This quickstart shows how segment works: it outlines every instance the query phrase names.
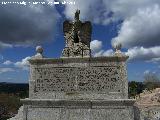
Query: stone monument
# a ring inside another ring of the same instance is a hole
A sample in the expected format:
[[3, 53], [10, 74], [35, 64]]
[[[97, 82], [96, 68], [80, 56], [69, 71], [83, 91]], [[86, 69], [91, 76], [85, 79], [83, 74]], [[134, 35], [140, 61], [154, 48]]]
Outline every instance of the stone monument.
[[43, 50], [41, 46], [37, 47], [37, 54], [29, 60], [30, 66], [29, 93], [29, 98], [21, 100], [23, 104], [23, 120], [134, 120], [134, 110], [133, 108], [134, 100], [128, 99], [128, 86], [126, 66], [126, 60], [129, 58], [120, 51], [121, 45], [115, 46], [115, 52], [112, 56], [106, 57], [91, 57], [91, 53], [90, 46], [92, 27], [90, 22], [86, 22], [82, 23], [79, 19], [80, 10], [77, 10], [75, 14], [75, 19], [73, 22], [67, 21], [64, 22], [63, 27], [65, 42], [65, 47], [63, 50], [61, 58], [57, 59], [43, 57]]

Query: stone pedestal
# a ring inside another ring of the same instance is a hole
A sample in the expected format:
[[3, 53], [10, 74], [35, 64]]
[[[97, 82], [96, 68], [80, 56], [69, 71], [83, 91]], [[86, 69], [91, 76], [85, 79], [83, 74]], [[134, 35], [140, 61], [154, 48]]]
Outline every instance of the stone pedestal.
[[21, 100], [24, 106], [23, 111], [23, 119], [26, 120], [134, 120], [134, 110], [133, 108], [134, 100], [128, 99], [128, 86], [126, 68], [125, 62], [128, 57], [126, 56], [111, 56], [109, 57], [85, 58], [66, 58], [54, 59], [44, 58], [38, 59], [34, 58], [29, 60], [30, 64], [30, 69], [29, 92], [29, 99]]
[[24, 110], [24, 120], [134, 120], [134, 116], [133, 105], [134, 101], [132, 100], [127, 99], [109, 100], [63, 100], [43, 99], [44, 100], [37, 99], [26, 99], [21, 101], [23, 102], [25, 107]]

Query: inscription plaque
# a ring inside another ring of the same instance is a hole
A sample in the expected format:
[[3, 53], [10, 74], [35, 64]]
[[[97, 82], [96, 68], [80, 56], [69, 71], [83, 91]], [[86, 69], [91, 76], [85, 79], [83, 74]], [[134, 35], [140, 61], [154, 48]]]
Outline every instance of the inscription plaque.
[[35, 92], [41, 92], [45, 91], [56, 92], [100, 92], [120, 92], [121, 84], [119, 72], [119, 68], [116, 66], [109, 66], [105, 67], [101, 66], [96, 66], [94, 67], [52, 67], [44, 68], [38, 67], [40, 68], [34, 68], [36, 72], [35, 71], [36, 76], [35, 81]]

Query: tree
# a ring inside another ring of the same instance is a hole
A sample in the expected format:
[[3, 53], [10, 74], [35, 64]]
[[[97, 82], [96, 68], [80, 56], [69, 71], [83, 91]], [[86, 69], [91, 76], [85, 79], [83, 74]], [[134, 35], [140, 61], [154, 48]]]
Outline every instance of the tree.
[[129, 84], [129, 97], [135, 97], [137, 94], [137, 89], [138, 85], [137, 87], [137, 82], [133, 81], [132, 80]]
[[149, 90], [156, 89], [154, 88], [160, 87], [160, 80], [157, 75], [157, 74], [150, 72], [146, 73], [145, 73], [144, 77], [144, 81], [145, 87]]

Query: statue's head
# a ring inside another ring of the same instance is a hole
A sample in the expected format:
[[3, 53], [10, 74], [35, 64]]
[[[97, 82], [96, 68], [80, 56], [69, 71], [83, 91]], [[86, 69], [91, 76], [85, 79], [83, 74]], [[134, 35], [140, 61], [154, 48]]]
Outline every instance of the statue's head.
[[78, 21], [79, 20], [80, 10], [77, 9], [75, 15], [75, 21]]

